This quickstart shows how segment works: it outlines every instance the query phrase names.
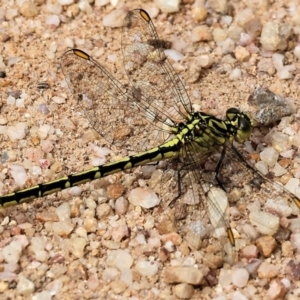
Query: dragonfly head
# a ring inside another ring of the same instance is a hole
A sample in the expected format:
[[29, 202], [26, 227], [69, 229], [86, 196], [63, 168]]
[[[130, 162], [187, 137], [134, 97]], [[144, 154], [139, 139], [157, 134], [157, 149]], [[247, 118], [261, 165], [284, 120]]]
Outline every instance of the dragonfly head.
[[248, 139], [250, 136], [252, 130], [252, 126], [253, 122], [249, 115], [245, 113], [241, 112], [236, 108], [229, 108], [226, 113], [226, 117], [229, 122], [235, 129], [234, 139], [238, 142], [241, 143]]

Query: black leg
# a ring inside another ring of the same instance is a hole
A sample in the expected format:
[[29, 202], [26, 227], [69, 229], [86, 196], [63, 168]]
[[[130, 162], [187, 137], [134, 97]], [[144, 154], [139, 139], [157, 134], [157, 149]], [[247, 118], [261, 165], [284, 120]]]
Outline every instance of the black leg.
[[219, 186], [226, 192], [226, 191], [223, 185], [218, 177], [220, 170], [222, 166], [223, 161], [225, 157], [226, 147], [224, 146], [221, 153], [221, 156], [216, 167], [215, 171], [216, 175], [215, 173], [215, 178]]

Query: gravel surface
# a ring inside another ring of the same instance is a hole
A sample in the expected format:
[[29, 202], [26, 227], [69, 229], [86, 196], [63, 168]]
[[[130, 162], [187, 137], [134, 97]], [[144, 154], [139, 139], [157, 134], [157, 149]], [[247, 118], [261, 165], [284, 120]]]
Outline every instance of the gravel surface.
[[[68, 89], [59, 65], [59, 58], [68, 49], [74, 47], [84, 50], [97, 60], [123, 83], [127, 83], [120, 46], [122, 22], [128, 11], [135, 8], [143, 8], [149, 13], [160, 37], [173, 43], [166, 53], [185, 83], [192, 102], [205, 112], [222, 117], [228, 107], [237, 107], [247, 111], [259, 87], [268, 89], [294, 108], [285, 112], [273, 110], [272, 104], [260, 112], [259, 120], [282, 120], [276, 124], [255, 128], [251, 138], [244, 146], [249, 158], [261, 172], [279, 181], [289, 190], [299, 196], [300, 163], [298, 150], [300, 146], [299, 109], [300, 10], [298, 1], [228, 1], [220, 0], [147, 1], [89, 0], [32, 1], [16, 1], [2, 0], [0, 10], [0, 96], [1, 104], [0, 127], [1, 158], [0, 171], [0, 192], [4, 194], [90, 168], [124, 156], [128, 152], [109, 145], [93, 130]], [[0, 299], [222, 299], [298, 299], [300, 295], [300, 241], [298, 209], [283, 202], [270, 200], [233, 205], [228, 209], [236, 241], [237, 258], [230, 265], [226, 259], [214, 255], [214, 244], [208, 245], [205, 253], [199, 250], [191, 250], [187, 242], [189, 235], [183, 236], [166, 221], [158, 222], [158, 218], [162, 213], [161, 200], [154, 187], [161, 177], [161, 170], [152, 165], [123, 172], [21, 205], [0, 211]], [[249, 213], [249, 222], [242, 221], [245, 210]], [[233, 203], [234, 194], [228, 200]], [[207, 229], [199, 228], [199, 234]]]

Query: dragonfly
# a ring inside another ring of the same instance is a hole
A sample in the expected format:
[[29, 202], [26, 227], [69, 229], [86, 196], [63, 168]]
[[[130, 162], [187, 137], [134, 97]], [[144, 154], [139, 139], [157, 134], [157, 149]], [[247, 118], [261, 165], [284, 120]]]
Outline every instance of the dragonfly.
[[[195, 240], [202, 240], [207, 234], [222, 228], [217, 238], [224, 237], [231, 246], [235, 246], [236, 238], [221, 202], [222, 198], [231, 197], [241, 206], [250, 202], [261, 203], [263, 199], [279, 199], [300, 208], [300, 200], [290, 192], [255, 169], [233, 143], [242, 143], [250, 138], [253, 127], [253, 121], [250, 115], [235, 108], [229, 108], [226, 112], [224, 120], [195, 109], [182, 81], [165, 55], [162, 42], [159, 38], [151, 18], [145, 10], [137, 9], [128, 12], [123, 24], [121, 46], [123, 54], [124, 66], [130, 85], [124, 86], [102, 66], [88, 54], [79, 49], [71, 49], [65, 52], [61, 58], [61, 68], [70, 89], [94, 129], [107, 141], [118, 148], [136, 152], [121, 159], [58, 179], [0, 196], [0, 206], [3, 208], [24, 203], [122, 171], [151, 164], [158, 164], [162, 161], [166, 161], [165, 170], [161, 172], [158, 187], [153, 187], [165, 200], [169, 218], [185, 230], [186, 237], [191, 236], [190, 243], [197, 248]], [[207, 225], [203, 225], [202, 219], [207, 220]]]

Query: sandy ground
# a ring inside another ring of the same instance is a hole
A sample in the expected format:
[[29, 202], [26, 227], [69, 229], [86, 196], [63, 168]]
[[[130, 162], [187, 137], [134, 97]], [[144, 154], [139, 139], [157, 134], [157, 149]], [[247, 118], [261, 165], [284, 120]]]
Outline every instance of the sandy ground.
[[[1, 115], [0, 120], [1, 168], [2, 194], [20, 189], [10, 172], [10, 166], [17, 163], [24, 166], [28, 177], [23, 187], [27, 187], [90, 168], [93, 163], [95, 145], [109, 147], [108, 143], [94, 132], [66, 85], [58, 60], [67, 49], [74, 47], [84, 50], [106, 67], [122, 84], [127, 82], [122, 63], [121, 42], [121, 28], [104, 26], [103, 18], [118, 8], [121, 12], [115, 23], [125, 16], [127, 11], [136, 8], [145, 8], [153, 17], [153, 22], [160, 37], [173, 43], [176, 49], [182, 46], [175, 41], [184, 41], [186, 46], [182, 48], [183, 59], [172, 63], [184, 81], [192, 102], [200, 105], [202, 111], [222, 117], [228, 107], [245, 107], [249, 96], [257, 86], [265, 87], [282, 96], [292, 100], [296, 108], [294, 118], [289, 125], [294, 130], [293, 135], [298, 133], [299, 81], [299, 62], [294, 52], [299, 36], [291, 14], [297, 2], [284, 5], [282, 0], [260, 9], [266, 1], [257, 1], [256, 14], [262, 25], [269, 21], [289, 23], [293, 30], [286, 49], [272, 51], [266, 50], [261, 47], [259, 33], [252, 43], [258, 48], [243, 61], [236, 60], [232, 54], [240, 42], [234, 41], [233, 51], [227, 52], [213, 38], [209, 41], [193, 41], [195, 26], [207, 24], [211, 32], [216, 28], [228, 28], [221, 13], [212, 8], [213, 4], [206, 3], [208, 15], [205, 21], [198, 23], [191, 16], [194, 7], [192, 1], [184, 1], [177, 12], [170, 14], [162, 13], [153, 1], [119, 1], [115, 8], [110, 4], [102, 6], [73, 4], [61, 6], [56, 3], [36, 1], [36, 12], [29, 16], [30, 10], [22, 8], [22, 2], [3, 0], [0, 9], [0, 57], [3, 61], [0, 71], [6, 71], [6, 78], [0, 78]], [[241, 299], [296, 299], [299, 294], [299, 285], [285, 269], [290, 258], [281, 256], [281, 245], [277, 245], [275, 256], [270, 254], [265, 258], [258, 254], [253, 256], [279, 268], [275, 275], [253, 275], [238, 287], [231, 282], [227, 284], [180, 285], [166, 283], [162, 274], [164, 268], [191, 256], [192, 265], [198, 265], [197, 254], [190, 251], [183, 255], [183, 246], [175, 245], [177, 250], [167, 254], [165, 260], [160, 247], [154, 247], [151, 253], [146, 253], [136, 239], [146, 222], [156, 210], [141, 210], [130, 205], [127, 214], [115, 219], [113, 209], [101, 220], [99, 211], [104, 203], [114, 208], [114, 201], [106, 193], [109, 185], [125, 187], [124, 183], [131, 173], [139, 179], [140, 171], [131, 171], [110, 176], [107, 180], [88, 183], [80, 187], [82, 191], [65, 191], [2, 211], [0, 219], [2, 232], [0, 246], [2, 250], [16, 240], [22, 249], [12, 254], [17, 260], [8, 261], [2, 251], [0, 258], [0, 299], [97, 299], [174, 299], [178, 297], [196, 299]], [[280, 79], [274, 66], [266, 71], [258, 64], [262, 58], [270, 58], [274, 52], [284, 54], [284, 65], [292, 65], [291, 78]], [[122, 273], [120, 265], [110, 262], [112, 252], [120, 250], [129, 252], [133, 262], [129, 267], [130, 275]], [[70, 216], [71, 232], [65, 227], [61, 230], [53, 229], [53, 222], [61, 221], [57, 209], [67, 202], [70, 206], [65, 213]], [[230, 1], [230, 12], [222, 15], [232, 16], [234, 22], [241, 11], [252, 7], [249, 1]], [[214, 277], [219, 278], [219, 274], [241, 269], [250, 263], [250, 258], [240, 258], [234, 268], [225, 264], [214, 272]], [[132, 235], [119, 241], [107, 228], [113, 228], [117, 232], [121, 223], [131, 226]], [[152, 275], [135, 267], [138, 261], [149, 261], [158, 266]], [[203, 54], [209, 54], [213, 62], [209, 68], [196, 69], [195, 65]], [[112, 147], [112, 158], [121, 157], [127, 152]], [[14, 140], [14, 134], [7, 134], [7, 129], [17, 132], [17, 123], [22, 123], [19, 136]], [[242, 72], [236, 79], [230, 77], [236, 67]], [[263, 129], [263, 134], [275, 128], [277, 124]], [[48, 89], [39, 88], [39, 83], [47, 83]], [[297, 260], [298, 256], [293, 245], [292, 256]], [[127, 199], [131, 186], [122, 195]], [[100, 223], [95, 228], [90, 224], [95, 220]], [[154, 235], [155, 227], [150, 227], [149, 232]], [[117, 243], [103, 244], [104, 240]], [[193, 78], [199, 70], [199, 78]], [[13, 99], [8, 96], [20, 94]], [[222, 2], [213, 1], [217, 6]]]

